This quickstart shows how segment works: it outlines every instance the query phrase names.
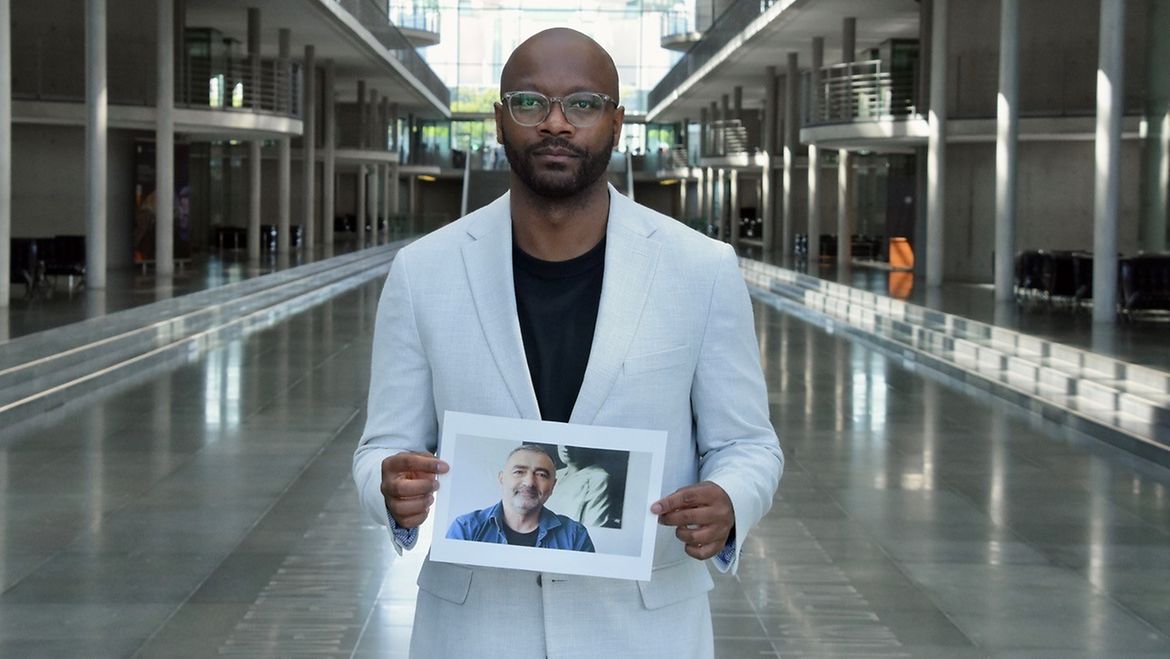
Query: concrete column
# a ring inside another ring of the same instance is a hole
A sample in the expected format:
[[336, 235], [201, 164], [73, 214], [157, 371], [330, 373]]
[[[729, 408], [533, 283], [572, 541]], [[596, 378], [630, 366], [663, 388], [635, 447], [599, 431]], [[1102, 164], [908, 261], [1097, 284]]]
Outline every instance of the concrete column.
[[303, 237], [305, 250], [314, 249], [317, 230], [316, 215], [316, 144], [317, 138], [316, 121], [317, 91], [315, 49], [313, 45], [305, 45], [303, 68], [303, 107], [302, 111], [303, 129], [303, 179], [302, 183], [303, 217]]
[[249, 106], [255, 109], [262, 108], [261, 99], [262, 95], [261, 86], [262, 67], [261, 62], [261, 14], [259, 8], [247, 8], [247, 50], [249, 57], [250, 80], [246, 92]]
[[[262, 181], [262, 140], [255, 139], [250, 142], [249, 163], [250, 168], [249, 189], [249, 210], [246, 241], [249, 261], [258, 261], [261, 253], [261, 203]], [[248, 105], [257, 109], [261, 108], [261, 16], [259, 8], [249, 8], [247, 12], [247, 44], [250, 68], [250, 80], [247, 90]]]
[[174, 273], [174, 203], [175, 191], [174, 174], [174, 49], [174, 0], [158, 0], [157, 5], [157, 58], [156, 139], [156, 225], [155, 230], [156, 274], [165, 276]]
[[676, 219], [683, 220], [687, 219], [687, 194], [688, 178], [685, 177], [681, 179], [680, 178], [677, 202], [678, 208]]
[[738, 200], [738, 170], [732, 169], [728, 173], [727, 179], [729, 188], [727, 210], [725, 214], [728, 220], [730, 243], [737, 249], [740, 245], [741, 232], [739, 207]]
[[997, 112], [996, 225], [994, 282], [996, 302], [1014, 300], [1014, 256], [1016, 249], [1016, 225], [1018, 158], [1019, 47], [1019, 0], [1001, 0], [999, 75], [999, 91]]
[[[819, 258], [821, 228], [819, 174], [820, 151], [815, 143], [808, 146], [808, 225], [807, 237], [808, 258], [813, 262]], [[824, 37], [814, 37], [812, 41], [811, 65], [810, 70], [811, 122], [819, 121], [821, 113], [820, 102], [821, 72], [824, 65]]]
[[100, 290], [106, 287], [107, 199], [107, 132], [108, 118], [106, 0], [86, 0], [85, 11], [86, 47], [86, 204], [85, 208], [86, 226], [86, 286], [90, 289]]
[[709, 167], [705, 169], [704, 182], [704, 198], [703, 215], [709, 226], [716, 226], [717, 224], [714, 215], [714, 194], [715, 190], [714, 175], [714, 170]]
[[378, 219], [381, 206], [380, 198], [381, 166], [376, 164], [369, 167], [369, 172], [370, 180], [368, 184], [368, 193], [370, 198], [368, 206], [369, 213], [371, 217], [370, 222], [371, 229], [370, 238], [371, 245], [378, 245], [379, 237]]
[[[10, 0], [0, 0], [0, 308], [8, 308], [11, 290], [10, 272], [11, 268], [11, 191], [12, 169], [11, 146], [12, 122], [11, 59], [12, 49]], [[0, 318], [0, 340], [7, 340], [8, 336], [7, 316]]]
[[367, 142], [368, 132], [366, 129], [368, 119], [367, 116], [367, 107], [365, 103], [366, 93], [366, 82], [362, 80], [357, 81], [357, 99], [356, 104], [358, 112], [358, 141], [357, 146], [361, 149], [367, 148]]
[[388, 242], [390, 237], [391, 220], [390, 193], [390, 165], [384, 164], [379, 167], [381, 182], [381, 188], [382, 192], [380, 196], [382, 203], [382, 216], [386, 223], [384, 231], [381, 237], [384, 242]]
[[1122, 117], [1123, 113], [1125, 0], [1103, 0], [1101, 4], [1098, 72], [1097, 81], [1096, 164], [1094, 205], [1093, 321], [1099, 323], [1113, 323], [1116, 319], [1118, 258], [1117, 260], [1120, 189], [1120, 149]]
[[249, 143], [250, 150], [249, 157], [250, 172], [249, 185], [249, 210], [246, 241], [249, 260], [256, 261], [260, 258], [261, 250], [261, 204], [262, 182], [262, 141], [255, 139]]
[[722, 130], [719, 125], [720, 117], [717, 102], [711, 102], [709, 109], [709, 116], [713, 126], [710, 137], [709, 147], [707, 153], [709, 155], [720, 155], [719, 149], [722, 139]]
[[743, 120], [743, 87], [737, 84], [733, 89], [733, 102], [732, 109], [734, 118], [742, 122]]
[[357, 169], [357, 184], [356, 199], [357, 203], [356, 216], [356, 224], [358, 248], [360, 249], [365, 247], [366, 235], [367, 209], [366, 170], [366, 165], [359, 165]]
[[706, 222], [706, 181], [705, 170], [701, 168], [694, 168], [696, 180], [695, 216], [703, 219], [704, 223]]
[[363, 125], [367, 135], [367, 148], [378, 149], [378, 143], [376, 138], [377, 110], [378, 94], [377, 90], [370, 89], [366, 114], [366, 123]]
[[379, 112], [378, 139], [376, 143], [376, 148], [381, 151], [388, 151], [388, 142], [389, 102], [389, 98], [384, 96], [380, 101]]
[[[278, 138], [278, 190], [277, 253], [282, 255], [289, 253], [291, 245], [291, 138], [287, 137]], [[291, 35], [289, 29], [279, 29], [279, 64], [281, 72], [286, 72], [290, 70], [289, 64]]]
[[854, 231], [854, 223], [855, 207], [853, 189], [852, 155], [848, 150], [839, 150], [838, 179], [837, 245], [837, 261], [838, 269], [847, 268], [851, 262], [851, 237]]
[[409, 179], [408, 198], [408, 211], [410, 218], [411, 225], [415, 233], [422, 233], [425, 227], [418, 212], [418, 181], [417, 177], [412, 175]]
[[400, 144], [398, 120], [399, 116], [399, 109], [397, 103], [391, 103], [390, 108], [390, 128], [391, 150], [396, 153], [400, 153]]
[[856, 61], [856, 17], [847, 17], [843, 19], [842, 28], [842, 62], [852, 62]]
[[761, 133], [762, 145], [765, 162], [761, 172], [761, 192], [760, 209], [762, 224], [762, 233], [760, 237], [765, 253], [775, 250], [775, 238], [776, 206], [774, 196], [774, 184], [772, 165], [779, 153], [776, 147], [778, 131], [777, 80], [776, 67], [768, 66], [765, 73], [764, 100], [762, 116], [763, 124]]
[[706, 107], [700, 108], [700, 130], [699, 153], [700, 157], [705, 157], [708, 152], [708, 145], [710, 129], [710, 125], [708, 117], [708, 111]]
[[799, 73], [798, 52], [789, 52], [787, 58], [785, 105], [785, 130], [783, 182], [783, 210], [781, 234], [781, 259], [789, 258], [793, 252], [793, 234], [795, 218], [794, 199], [794, 172], [797, 149], [799, 145], [799, 111], [798, 107]]
[[944, 256], [946, 147], [946, 132], [947, 67], [948, 39], [947, 28], [949, 0], [933, 0], [931, 34], [930, 101], [928, 119], [927, 167], [926, 258], [926, 283], [928, 287], [940, 286], [943, 280]]
[[322, 243], [327, 246], [332, 246], [334, 242], [333, 221], [336, 213], [335, 208], [336, 174], [335, 168], [336, 158], [335, 72], [333, 59], [324, 61], [323, 88], [323, 173], [321, 223]]
[[1139, 246], [1143, 251], [1157, 253], [1166, 251], [1170, 246], [1170, 156], [1170, 76], [1165, 75], [1165, 62], [1170, 61], [1170, 3], [1156, 2], [1147, 4], [1146, 89], [1146, 119], [1148, 130], [1144, 146], [1142, 211], [1139, 232]]
[[388, 204], [389, 212], [388, 217], [400, 215], [400, 198], [399, 165], [395, 163], [388, 166]]

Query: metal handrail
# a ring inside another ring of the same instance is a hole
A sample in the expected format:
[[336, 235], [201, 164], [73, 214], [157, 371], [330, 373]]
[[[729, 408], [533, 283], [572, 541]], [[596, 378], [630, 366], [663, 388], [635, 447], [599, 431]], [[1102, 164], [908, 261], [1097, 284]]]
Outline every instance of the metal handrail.
[[176, 85], [176, 104], [184, 107], [261, 112], [300, 117], [303, 99], [302, 68], [301, 63], [278, 59], [261, 59], [254, 65], [252, 60], [241, 58], [215, 62], [208, 58], [190, 58], [185, 67], [188, 73], [182, 85]]
[[391, 51], [394, 55], [419, 82], [445, 107], [450, 107], [450, 90], [434, 71], [420, 55], [409, 41], [391, 21], [388, 3], [381, 3], [374, 0], [332, 0], [357, 19], [386, 48]]
[[913, 73], [908, 71], [896, 73], [882, 69], [882, 60], [870, 60], [860, 62], [846, 63], [825, 67], [821, 72], [821, 83], [815, 92], [818, 96], [818, 113], [808, 122], [814, 124], [836, 123], [909, 116], [915, 113]]
[[737, 0], [723, 12], [703, 34], [702, 38], [694, 44], [649, 93], [647, 99], [647, 107], [652, 108], [656, 106], [705, 64], [728, 43], [743, 32], [744, 28], [779, 0]]
[[660, 24], [660, 39], [666, 39], [683, 36], [698, 31], [695, 23], [695, 19], [692, 12], [681, 10], [673, 10], [661, 13]]
[[407, 29], [435, 34], [440, 34], [441, 14], [436, 7], [421, 7], [410, 5], [402, 5], [392, 4], [389, 8], [389, 19], [396, 26]]

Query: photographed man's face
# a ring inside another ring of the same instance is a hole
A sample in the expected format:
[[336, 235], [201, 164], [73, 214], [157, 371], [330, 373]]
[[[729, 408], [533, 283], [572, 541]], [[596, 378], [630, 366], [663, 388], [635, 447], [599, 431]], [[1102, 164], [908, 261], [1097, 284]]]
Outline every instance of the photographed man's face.
[[508, 460], [499, 476], [503, 504], [517, 512], [528, 513], [542, 508], [552, 492], [555, 484], [555, 471], [552, 459], [542, 451], [524, 451], [515, 452]]
[[[622, 125], [624, 110], [607, 103], [601, 118], [588, 127], [576, 127], [567, 120], [559, 103], [553, 103], [548, 117], [537, 126], [524, 126], [515, 122], [506, 107], [498, 103], [495, 107], [498, 140], [503, 144], [511, 169], [528, 188], [538, 195], [550, 198], [565, 198], [578, 194], [596, 182], [605, 172]], [[502, 84], [501, 92], [534, 91], [553, 99], [577, 92], [594, 92], [616, 96], [616, 81], [599, 69], [597, 54], [576, 43], [560, 43], [552, 38], [518, 59], [512, 75]]]

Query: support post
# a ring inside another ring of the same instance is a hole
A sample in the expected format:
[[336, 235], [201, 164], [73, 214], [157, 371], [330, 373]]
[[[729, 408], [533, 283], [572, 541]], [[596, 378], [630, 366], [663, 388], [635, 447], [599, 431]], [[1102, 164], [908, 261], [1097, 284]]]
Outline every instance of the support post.
[[946, 104], [947, 100], [948, 0], [933, 0], [931, 9], [932, 19], [931, 33], [930, 100], [928, 121], [927, 169], [926, 258], [926, 283], [928, 287], [939, 287], [943, 282], [945, 213], [947, 112]]
[[[278, 139], [278, 216], [277, 253], [281, 255], [289, 253], [291, 246], [291, 138], [286, 136]], [[289, 29], [280, 29], [279, 34], [279, 64], [282, 75], [287, 76], [289, 71], [290, 45], [291, 36]]]
[[1094, 211], [1093, 316], [1094, 323], [1115, 323], [1117, 309], [1118, 229], [1120, 194], [1120, 146], [1123, 108], [1125, 0], [1102, 0], [1100, 11], [1099, 63], [1097, 77], [1096, 153]]
[[323, 167], [321, 225], [322, 243], [327, 246], [334, 245], [334, 232], [333, 223], [335, 215], [336, 173], [336, 129], [335, 66], [332, 58], [324, 62], [323, 85], [323, 148], [324, 152]]
[[[10, 305], [11, 283], [10, 277], [11, 265], [11, 250], [9, 246], [11, 238], [11, 193], [12, 167], [11, 146], [12, 124], [12, 95], [11, 84], [12, 80], [11, 61], [12, 50], [11, 25], [11, 9], [10, 0], [0, 0], [0, 308], [6, 308]], [[7, 322], [0, 325], [0, 338], [7, 340]]]
[[315, 49], [313, 45], [306, 45], [304, 50], [303, 73], [303, 105], [302, 114], [303, 130], [302, 139], [303, 171], [302, 191], [303, 207], [303, 237], [305, 250], [310, 251], [314, 248], [317, 229], [316, 222], [316, 117], [317, 95]]
[[1018, 155], [1019, 43], [1019, 0], [1001, 0], [999, 82], [999, 92], [997, 108], [995, 261], [994, 272], [995, 298], [998, 303], [1014, 299], [1014, 257], [1016, 249], [1016, 227]]
[[108, 117], [106, 1], [102, 0], [86, 0], [86, 114], [86, 285], [88, 289], [99, 290], [106, 288], [107, 196], [107, 139]]
[[788, 258], [793, 254], [793, 232], [795, 221], [794, 198], [795, 200], [794, 172], [799, 136], [799, 110], [798, 106], [799, 80], [798, 52], [789, 52], [787, 58], [785, 101], [785, 130], [783, 185], [783, 214], [781, 244], [781, 260]]
[[[820, 150], [814, 142], [808, 145], [808, 192], [807, 257], [812, 264], [819, 259], [820, 251], [821, 221], [820, 209], [821, 205], [819, 182]], [[811, 114], [813, 122], [820, 121], [822, 114], [821, 101], [821, 74], [824, 64], [824, 37], [813, 37], [812, 44], [810, 79]]]
[[171, 275], [174, 271], [174, 119], [174, 0], [157, 0], [157, 46], [156, 149], [156, 183], [155, 200], [156, 214], [155, 237], [156, 274], [163, 276]]

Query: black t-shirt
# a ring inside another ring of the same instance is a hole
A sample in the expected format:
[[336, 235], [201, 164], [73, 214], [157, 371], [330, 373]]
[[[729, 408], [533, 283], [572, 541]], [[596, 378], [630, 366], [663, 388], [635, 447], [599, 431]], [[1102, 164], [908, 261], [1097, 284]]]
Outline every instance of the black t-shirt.
[[590, 354], [600, 298], [604, 271], [605, 238], [584, 255], [565, 261], [555, 262], [539, 260], [525, 253], [513, 244], [513, 274], [519, 321], [527, 362], [542, 418], [546, 420], [568, 422], [580, 389]]
[[535, 547], [539, 530], [539, 527], [527, 533], [521, 533], [513, 530], [505, 524], [503, 529], [508, 545]]

